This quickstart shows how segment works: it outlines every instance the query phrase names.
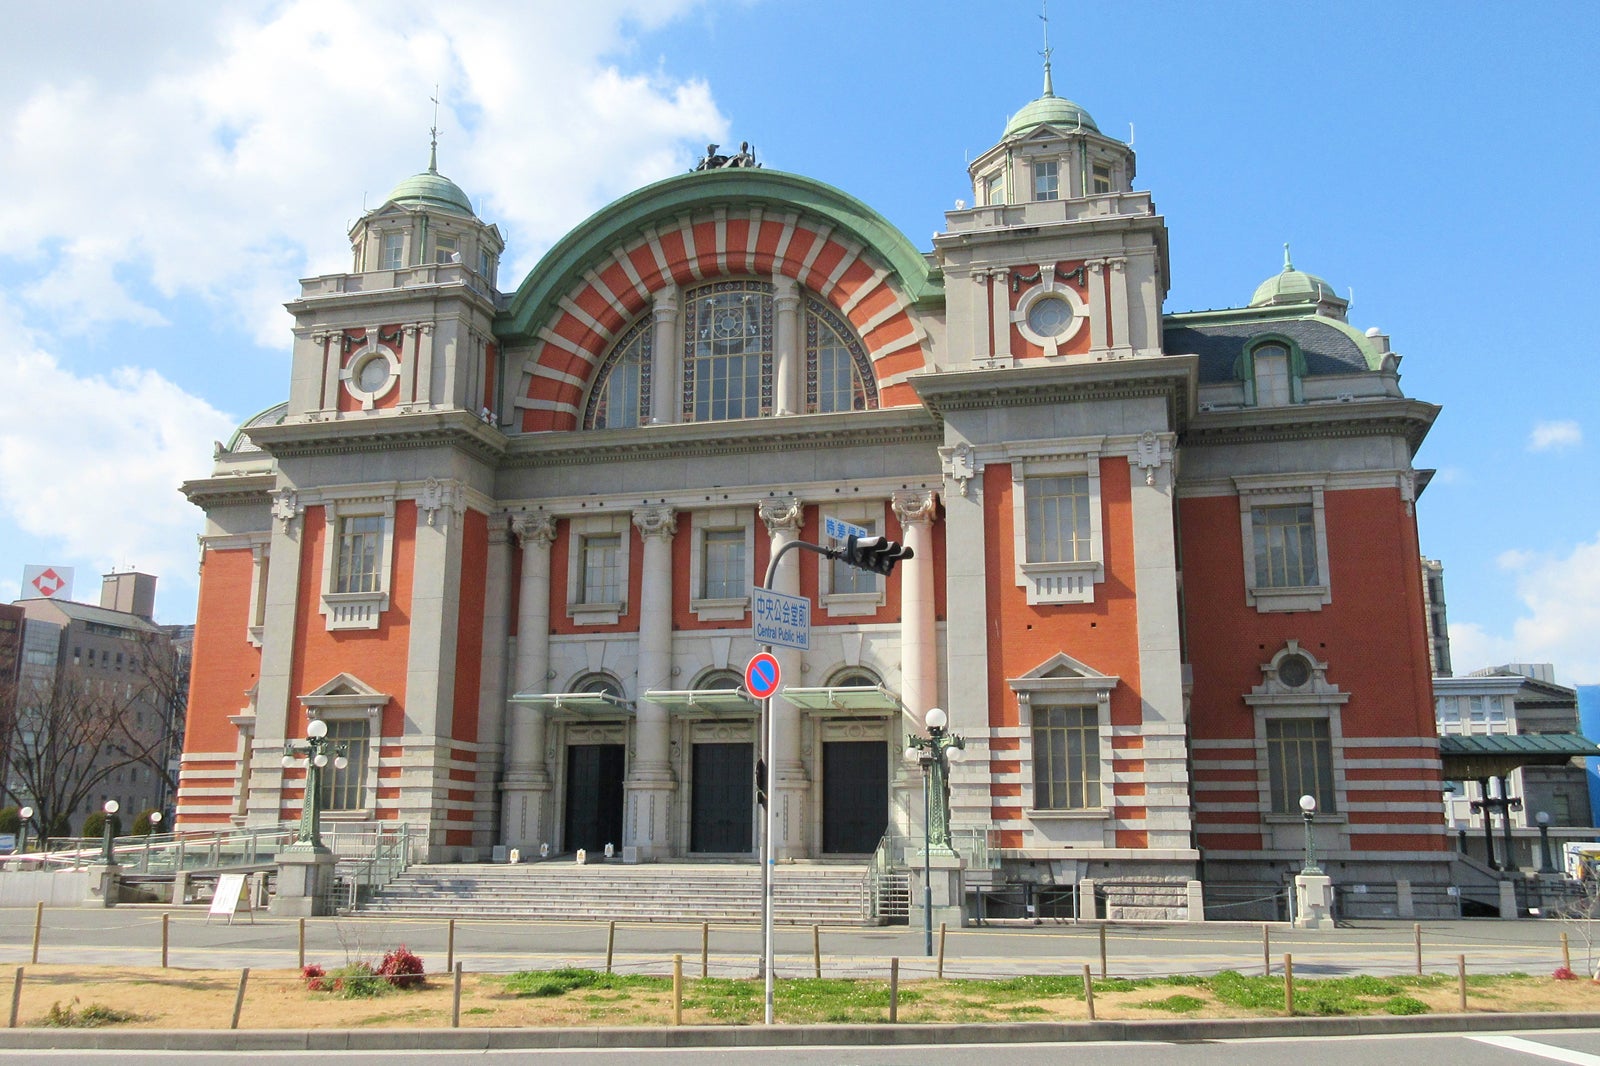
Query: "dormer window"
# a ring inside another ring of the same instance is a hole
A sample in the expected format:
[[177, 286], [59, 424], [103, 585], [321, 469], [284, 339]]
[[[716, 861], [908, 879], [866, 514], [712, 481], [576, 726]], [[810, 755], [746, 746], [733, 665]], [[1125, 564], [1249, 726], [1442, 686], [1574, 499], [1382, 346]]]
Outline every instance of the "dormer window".
[[440, 236], [435, 238], [435, 264], [448, 264], [460, 261], [459, 242], [455, 236]]
[[1033, 199], [1037, 201], [1049, 201], [1059, 199], [1059, 164], [1054, 161], [1042, 161], [1033, 163], [1034, 194]]
[[997, 172], [986, 177], [983, 181], [983, 197], [982, 202], [987, 205], [999, 205], [1004, 203], [1004, 175]]
[[1092, 172], [1092, 193], [1097, 194], [1105, 194], [1112, 192], [1112, 176], [1111, 167], [1107, 164], [1098, 163], [1093, 165]]
[[1256, 401], [1259, 406], [1277, 406], [1290, 404], [1291, 400], [1289, 353], [1287, 348], [1279, 344], [1263, 344], [1254, 350], [1254, 372], [1256, 387]]

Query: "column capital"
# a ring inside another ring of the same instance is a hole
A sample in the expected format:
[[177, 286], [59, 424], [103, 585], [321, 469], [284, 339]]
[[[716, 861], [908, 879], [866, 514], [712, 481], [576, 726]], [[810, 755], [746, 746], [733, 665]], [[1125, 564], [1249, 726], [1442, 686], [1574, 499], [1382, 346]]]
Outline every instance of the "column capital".
[[676, 532], [676, 512], [670, 507], [661, 506], [636, 509], [632, 513], [633, 524], [644, 538], [659, 537], [670, 539]]
[[773, 276], [774, 300], [780, 306], [792, 310], [798, 306], [800, 295], [799, 284], [795, 279], [781, 274]]
[[659, 321], [663, 318], [676, 315], [679, 306], [677, 286], [668, 286], [652, 294], [652, 308], [654, 317]]
[[543, 512], [523, 512], [512, 515], [510, 529], [524, 548], [532, 547], [548, 548], [554, 541], [556, 534], [556, 520], [553, 516]]
[[891, 506], [896, 517], [902, 526], [931, 523], [936, 516], [937, 504], [937, 493], [931, 489], [920, 489], [916, 490], [898, 490], [891, 495]]
[[781, 532], [798, 533], [803, 517], [803, 506], [797, 497], [768, 498], [760, 503], [759, 515], [771, 535]]

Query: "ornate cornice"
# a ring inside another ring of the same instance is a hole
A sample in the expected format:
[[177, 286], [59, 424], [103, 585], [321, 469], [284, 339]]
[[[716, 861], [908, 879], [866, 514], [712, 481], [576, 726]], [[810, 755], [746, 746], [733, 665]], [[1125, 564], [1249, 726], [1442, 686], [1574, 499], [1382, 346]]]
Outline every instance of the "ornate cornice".
[[1171, 426], [1178, 427], [1193, 413], [1198, 379], [1198, 357], [1185, 355], [1124, 359], [1099, 362], [1053, 363], [911, 375], [907, 379], [927, 407], [941, 417], [951, 411], [978, 410], [1000, 406], [1023, 406], [1150, 397], [1165, 398]]
[[1380, 436], [1397, 436], [1406, 440], [1410, 453], [1414, 456], [1442, 407], [1421, 401], [1408, 399], [1381, 399], [1348, 403], [1298, 404], [1290, 406], [1248, 408], [1199, 414], [1192, 418], [1180, 436], [1180, 446], [1214, 446], [1234, 444]]
[[180, 486], [180, 490], [192, 504], [205, 508], [219, 505], [249, 503], [265, 503], [278, 483], [275, 472], [262, 474], [225, 476], [186, 481]]
[[368, 452], [450, 447], [485, 462], [496, 463], [506, 454], [507, 440], [503, 432], [464, 411], [433, 411], [412, 413], [384, 413], [358, 418], [340, 418], [309, 422], [291, 422], [251, 429], [251, 439], [275, 459]]
[[591, 464], [654, 458], [692, 458], [746, 454], [769, 454], [857, 447], [943, 443], [942, 429], [929, 412], [919, 407], [865, 412], [662, 425], [633, 429], [577, 431], [532, 434], [510, 438], [502, 465], [508, 467]]

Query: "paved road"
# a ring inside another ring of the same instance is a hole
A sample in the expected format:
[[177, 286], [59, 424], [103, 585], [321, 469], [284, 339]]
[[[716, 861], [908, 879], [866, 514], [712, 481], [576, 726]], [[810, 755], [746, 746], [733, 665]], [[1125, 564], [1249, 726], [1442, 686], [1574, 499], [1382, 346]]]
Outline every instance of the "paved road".
[[[701, 1066], [749, 1062], [758, 1058], [764, 1066], [940, 1066], [969, 1063], [983, 1057], [1003, 1057], [1008, 1066], [1058, 1066], [1065, 1061], [1092, 1061], [1098, 1066], [1142, 1066], [1155, 1058], [1199, 1066], [1281, 1066], [1285, 1062], [1314, 1062], [1328, 1066], [1367, 1066], [1379, 1060], [1389, 1066], [1447, 1062], [1454, 1066], [1516, 1066], [1552, 1062], [1600, 1064], [1600, 1029], [1477, 1034], [1138, 1043], [1117, 1042], [879, 1047], [825, 1046], [802, 1048], [585, 1049], [526, 1049], [398, 1052], [393, 1050], [316, 1052], [316, 1061], [353, 1066], [478, 1066], [529, 1061], [607, 1066], [645, 1062], [655, 1066]], [[66, 1064], [75, 1060], [89, 1066], [242, 1066], [246, 1063], [302, 1062], [311, 1057], [304, 1051], [156, 1051], [0, 1051], [0, 1063]]]
[[[111, 910], [47, 908], [43, 916], [39, 962], [159, 965], [163, 914], [169, 914], [169, 961], [180, 968], [291, 968], [298, 961], [298, 921], [275, 918], [208, 919], [202, 911], [120, 906]], [[1201, 974], [1230, 969], [1259, 974], [1264, 966], [1263, 925], [1208, 922], [1194, 925], [1111, 925], [1106, 928], [1108, 971], [1111, 975]], [[1457, 955], [1465, 955], [1469, 972], [1551, 972], [1561, 964], [1561, 934], [1569, 931], [1574, 970], [1583, 971], [1588, 952], [1580, 927], [1551, 920], [1485, 920], [1422, 923], [1423, 965], [1427, 972], [1455, 972]], [[1085, 961], [1099, 968], [1099, 925], [1058, 925], [951, 930], [945, 941], [946, 977], [976, 977], [1056, 971], [1076, 973]], [[472, 972], [504, 972], [569, 965], [598, 968], [605, 963], [607, 924], [457, 920], [453, 956]], [[1327, 931], [1296, 930], [1280, 925], [1265, 927], [1267, 953], [1275, 973], [1290, 952], [1298, 976], [1412, 972], [1416, 965], [1413, 925], [1406, 922], [1362, 922]], [[402, 941], [423, 956], [432, 972], [445, 971], [449, 925], [443, 920], [326, 918], [306, 920], [307, 960], [324, 962], [376, 955]], [[823, 927], [819, 935], [825, 976], [885, 975], [890, 957], [899, 957], [906, 978], [931, 975], [936, 961], [925, 957], [923, 929]], [[684, 954], [686, 973], [698, 975], [703, 933], [699, 924], [618, 924], [613, 967], [620, 972], [668, 973], [673, 953]], [[709, 969], [714, 976], [751, 976], [762, 949], [757, 927], [712, 925], [709, 936]], [[814, 971], [812, 929], [779, 926], [775, 939], [778, 976], [808, 976]], [[0, 964], [28, 963], [35, 915], [31, 908], [0, 909]]]

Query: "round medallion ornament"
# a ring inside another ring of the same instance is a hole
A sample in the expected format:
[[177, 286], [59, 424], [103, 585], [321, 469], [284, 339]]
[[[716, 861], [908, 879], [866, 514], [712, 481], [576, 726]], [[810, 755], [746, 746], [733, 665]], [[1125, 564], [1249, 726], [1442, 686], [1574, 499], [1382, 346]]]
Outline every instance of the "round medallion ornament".
[[1304, 656], [1290, 655], [1280, 661], [1277, 672], [1278, 678], [1284, 685], [1290, 688], [1300, 688], [1310, 680], [1311, 672], [1310, 664]]
[[1031, 331], [1041, 337], [1061, 337], [1071, 328], [1073, 317], [1073, 309], [1067, 300], [1054, 295], [1048, 295], [1034, 301], [1027, 313], [1027, 323]]

